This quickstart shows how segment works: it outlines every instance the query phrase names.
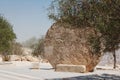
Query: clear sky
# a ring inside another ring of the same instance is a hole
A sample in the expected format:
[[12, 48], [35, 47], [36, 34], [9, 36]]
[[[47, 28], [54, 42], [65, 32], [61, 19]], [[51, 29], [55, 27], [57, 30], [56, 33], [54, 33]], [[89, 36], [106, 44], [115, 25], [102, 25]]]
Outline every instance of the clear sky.
[[40, 35], [45, 35], [46, 31], [49, 29], [52, 24], [52, 21], [48, 19], [47, 13], [48, 14], [47, 8], [48, 8], [52, 0], [0, 0], [0, 14], [4, 15], [4, 17], [6, 17], [9, 22], [13, 25], [14, 32], [16, 33], [17, 37], [17, 41], [21, 42], [26, 40], [32, 37], [36, 37], [38, 38], [42, 36]]

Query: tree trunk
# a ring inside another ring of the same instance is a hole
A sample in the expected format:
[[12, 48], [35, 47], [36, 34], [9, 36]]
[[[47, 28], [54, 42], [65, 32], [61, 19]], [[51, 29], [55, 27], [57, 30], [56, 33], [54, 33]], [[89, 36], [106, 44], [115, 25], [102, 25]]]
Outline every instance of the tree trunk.
[[115, 49], [113, 52], [114, 64], [113, 68], [116, 69], [116, 54]]

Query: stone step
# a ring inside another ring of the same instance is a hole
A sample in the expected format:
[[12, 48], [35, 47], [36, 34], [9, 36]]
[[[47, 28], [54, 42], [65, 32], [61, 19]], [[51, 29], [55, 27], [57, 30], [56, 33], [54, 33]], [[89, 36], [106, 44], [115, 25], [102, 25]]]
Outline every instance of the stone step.
[[84, 65], [78, 65], [66, 64], [58, 64], [56, 67], [56, 71], [67, 72], [71, 72], [84, 73], [86, 72], [86, 66]]

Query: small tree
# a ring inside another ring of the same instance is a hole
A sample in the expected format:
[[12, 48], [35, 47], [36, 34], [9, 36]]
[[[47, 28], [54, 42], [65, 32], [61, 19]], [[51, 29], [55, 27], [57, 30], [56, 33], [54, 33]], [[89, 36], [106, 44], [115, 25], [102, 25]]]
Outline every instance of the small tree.
[[35, 56], [38, 56], [36, 57], [41, 56], [42, 58], [44, 51], [44, 37], [40, 38], [42, 39], [39, 39], [38, 43], [35, 48], [32, 54]]
[[10, 54], [11, 52], [11, 43], [16, 37], [15, 33], [13, 31], [12, 26], [4, 17], [0, 15], [0, 53], [5, 56], [6, 55]]
[[92, 8], [97, 12], [98, 16], [96, 17], [96, 21], [95, 25], [97, 29], [98, 30], [99, 30], [102, 35], [101, 37], [104, 38], [105, 41], [104, 46], [105, 44], [105, 48], [104, 52], [111, 52], [113, 53], [114, 61], [114, 68], [116, 68], [116, 56], [115, 52], [118, 48], [119, 50], [120, 36], [120, 11], [119, 13], [120, 9], [120, 0], [100, 0], [100, 1], [95, 3], [94, 6], [95, 4], [95, 8]]
[[15, 55], [23, 55], [23, 51], [22, 46], [21, 44], [15, 41], [13, 41], [12, 44], [12, 54]]

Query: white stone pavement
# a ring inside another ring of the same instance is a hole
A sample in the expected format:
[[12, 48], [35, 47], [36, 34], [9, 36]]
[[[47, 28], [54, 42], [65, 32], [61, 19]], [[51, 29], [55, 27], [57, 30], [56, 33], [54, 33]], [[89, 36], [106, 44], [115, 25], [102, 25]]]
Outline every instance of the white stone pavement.
[[12, 72], [1, 70], [0, 71], [0, 80], [44, 80], [36, 77], [35, 77], [22, 74]]
[[[107, 75], [108, 77], [107, 77], [108, 79], [109, 80], [120, 80], [120, 70], [99, 70], [95, 70], [95, 72], [89, 73], [77, 73], [61, 72], [55, 72], [54, 69], [52, 69], [51, 65], [47, 63], [40, 63], [40, 69], [30, 69], [32, 66], [30, 62], [10, 62], [13, 64], [0, 64], [0, 80], [43, 80], [47, 79], [50, 80], [48, 79], [53, 80], [62, 80], [64, 78], [68, 78], [70, 79], [64, 79], [66, 80], [96, 80], [95, 79], [92, 78], [100, 78], [100, 79], [101, 80], [108, 80], [106, 79], [104, 79], [104, 78], [106, 75], [104, 75], [102, 74], [109, 74], [113, 76], [111, 76]], [[114, 77], [114, 79], [109, 79], [110, 77]], [[91, 75], [96, 75], [99, 77], [93, 76]], [[90, 76], [90, 79], [86, 79], [87, 77], [89, 78]], [[72, 77], [73, 77], [75, 78], [70, 78]], [[103, 77], [102, 76], [100, 75], [103, 75]], [[97, 80], [100, 80], [98, 79], [96, 79]], [[110, 67], [108, 68], [110, 69]], [[118, 77], [115, 77], [116, 76]]]

